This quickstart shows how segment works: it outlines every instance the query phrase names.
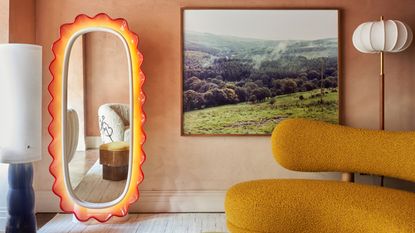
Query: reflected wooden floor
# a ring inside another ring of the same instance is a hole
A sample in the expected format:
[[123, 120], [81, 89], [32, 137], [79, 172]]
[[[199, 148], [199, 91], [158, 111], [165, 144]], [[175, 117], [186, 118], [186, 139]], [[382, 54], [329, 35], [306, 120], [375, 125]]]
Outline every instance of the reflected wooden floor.
[[222, 213], [183, 213], [179, 214], [130, 214], [129, 220], [122, 223], [110, 223], [90, 225], [72, 222], [72, 215], [68, 214], [58, 214], [49, 222], [40, 229], [37, 233], [120, 233], [200, 233], [226, 232], [225, 215]]
[[99, 149], [91, 149], [93, 150], [81, 151], [77, 151], [69, 164], [69, 169], [71, 184], [77, 197], [84, 201], [100, 203], [114, 200], [121, 195], [125, 187], [126, 180], [120, 181], [110, 181], [102, 179], [102, 167], [99, 163]]
[[68, 167], [69, 169], [71, 184], [73, 188], [76, 188], [87, 172], [88, 172], [98, 159], [99, 155], [99, 150], [97, 149], [92, 149], [94, 150], [80, 151], [76, 151]]
[[115, 200], [121, 195], [125, 188], [126, 180], [118, 181], [114, 181], [104, 180], [102, 177], [102, 166], [97, 160], [89, 171], [88, 171], [74, 190], [74, 192], [79, 199], [85, 201], [97, 203], [109, 202]]

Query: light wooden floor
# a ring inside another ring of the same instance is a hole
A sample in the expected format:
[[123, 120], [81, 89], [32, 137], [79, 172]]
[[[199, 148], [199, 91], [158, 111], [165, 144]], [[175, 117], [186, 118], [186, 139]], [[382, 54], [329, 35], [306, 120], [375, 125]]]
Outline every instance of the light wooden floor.
[[126, 222], [114, 224], [99, 224], [89, 225], [81, 223], [76, 223], [72, 221], [72, 215], [68, 214], [58, 214], [38, 231], [38, 233], [120, 233], [200, 233], [226, 232], [225, 215], [222, 213], [182, 213], [172, 214], [130, 214], [129, 220]]
[[69, 175], [72, 186], [74, 190], [78, 185], [85, 175], [95, 163], [98, 159], [99, 155], [99, 150], [95, 149], [91, 150], [83, 151], [76, 151], [71, 161], [68, 166], [69, 166]]
[[74, 190], [74, 192], [79, 199], [85, 201], [97, 203], [109, 202], [114, 200], [121, 196], [126, 184], [126, 180], [118, 181], [114, 181], [104, 180], [102, 177], [102, 166], [97, 160], [91, 168], [80, 181], [78, 186]]

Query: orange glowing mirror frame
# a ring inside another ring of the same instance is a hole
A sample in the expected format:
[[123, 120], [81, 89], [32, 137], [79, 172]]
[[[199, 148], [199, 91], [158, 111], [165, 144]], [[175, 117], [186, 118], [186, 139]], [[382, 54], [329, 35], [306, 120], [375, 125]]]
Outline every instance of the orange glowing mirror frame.
[[[145, 140], [145, 134], [142, 127], [145, 120], [145, 114], [142, 107], [145, 100], [145, 96], [142, 89], [145, 78], [140, 68], [143, 60], [143, 56], [138, 50], [138, 39], [137, 35], [129, 30], [127, 23], [124, 19], [111, 19], [108, 15], [101, 13], [92, 18], [85, 15], [80, 15], [76, 17], [74, 22], [62, 25], [60, 29], [60, 37], [53, 45], [52, 49], [54, 58], [49, 67], [52, 76], [52, 80], [49, 85], [48, 89], [52, 98], [48, 108], [50, 114], [52, 119], [49, 126], [49, 132], [52, 138], [49, 148], [49, 152], [53, 159], [49, 169], [55, 180], [53, 186], [53, 192], [60, 197], [60, 206], [63, 211], [73, 213], [79, 221], [86, 221], [90, 219], [95, 219], [101, 222], [106, 222], [113, 216], [121, 217], [125, 216], [128, 212], [129, 205], [138, 200], [139, 196], [138, 186], [143, 180], [143, 173], [141, 167], [145, 159], [145, 155], [142, 147]], [[64, 155], [65, 148], [64, 137], [66, 121], [68, 68], [70, 52], [73, 44], [78, 37], [86, 33], [95, 31], [108, 32], [114, 34], [123, 42], [128, 59], [130, 91], [130, 115], [132, 132], [131, 139], [128, 177], [126, 186], [121, 196], [111, 202], [101, 203], [93, 203], [80, 200], [74, 194], [69, 181], [68, 165]]]

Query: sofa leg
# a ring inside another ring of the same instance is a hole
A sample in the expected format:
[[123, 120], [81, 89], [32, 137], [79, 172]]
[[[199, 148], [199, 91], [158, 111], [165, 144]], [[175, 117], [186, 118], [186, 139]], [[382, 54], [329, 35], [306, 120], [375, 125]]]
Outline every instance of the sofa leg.
[[341, 178], [342, 181], [347, 182], [354, 182], [354, 173], [342, 173]]

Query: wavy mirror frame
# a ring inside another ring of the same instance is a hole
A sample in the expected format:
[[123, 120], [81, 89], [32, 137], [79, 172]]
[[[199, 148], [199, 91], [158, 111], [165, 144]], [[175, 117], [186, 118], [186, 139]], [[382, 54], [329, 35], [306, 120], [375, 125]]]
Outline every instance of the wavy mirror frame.
[[[92, 18], [86, 15], [82, 14], [76, 17], [73, 23], [65, 24], [60, 27], [60, 38], [54, 42], [52, 49], [54, 56], [49, 68], [52, 75], [52, 79], [48, 87], [49, 92], [52, 98], [49, 104], [48, 109], [52, 119], [49, 125], [48, 131], [52, 138], [48, 148], [49, 152], [53, 159], [49, 168], [50, 173], [54, 176], [53, 192], [60, 197], [60, 207], [64, 212], [73, 213], [79, 221], [86, 221], [92, 218], [100, 222], [107, 222], [112, 216], [123, 217], [128, 213], [128, 209], [131, 204], [138, 200], [139, 196], [139, 192], [138, 187], [144, 178], [141, 166], [145, 160], [145, 154], [142, 148], [145, 141], [146, 136], [142, 127], [146, 117], [143, 109], [143, 105], [145, 101], [145, 95], [142, 89], [145, 77], [141, 69], [143, 58], [142, 54], [138, 51], [138, 36], [129, 30], [126, 20], [122, 19], [113, 19], [103, 13], [101, 13]], [[65, 130], [63, 125], [66, 125], [66, 118], [67, 98], [67, 85], [69, 58], [71, 49], [73, 44], [78, 37], [86, 33], [97, 31], [109, 32], [115, 35], [123, 42], [128, 60], [129, 69], [130, 107], [133, 109], [130, 112], [131, 126], [133, 133], [131, 136], [131, 147], [130, 151], [128, 179], [122, 195], [113, 201], [104, 203], [92, 203], [79, 200], [73, 192], [68, 175], [68, 164], [65, 160], [64, 151], [65, 147], [64, 143], [64, 136]]]

